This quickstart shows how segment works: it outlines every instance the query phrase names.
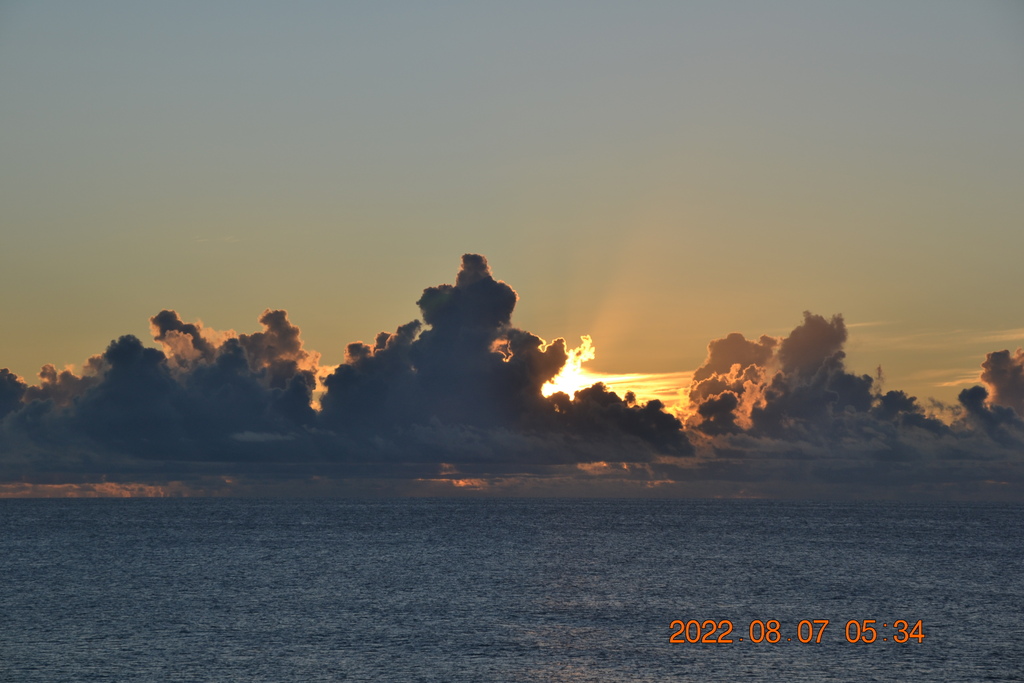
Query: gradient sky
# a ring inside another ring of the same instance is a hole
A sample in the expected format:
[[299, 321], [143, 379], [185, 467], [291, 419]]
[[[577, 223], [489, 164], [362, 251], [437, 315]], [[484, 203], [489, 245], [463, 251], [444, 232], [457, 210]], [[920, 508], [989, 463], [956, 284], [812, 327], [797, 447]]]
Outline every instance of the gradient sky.
[[254, 330], [264, 308], [284, 308], [325, 363], [341, 362], [346, 344], [413, 319], [422, 287], [450, 280], [463, 252], [481, 252], [522, 297], [514, 322], [546, 338], [592, 336], [598, 353], [590, 369], [616, 373], [687, 371], [702, 364], [709, 340], [731, 333], [785, 335], [805, 311], [846, 316], [850, 369], [870, 373], [881, 363], [888, 387], [950, 401], [977, 377], [985, 352], [1024, 345], [1024, 3], [1010, 1], [518, 3], [0, 2], [0, 300], [4, 313], [0, 364], [31, 381], [43, 363], [78, 365], [125, 332], [149, 339], [149, 317], [166, 307], [218, 329]]

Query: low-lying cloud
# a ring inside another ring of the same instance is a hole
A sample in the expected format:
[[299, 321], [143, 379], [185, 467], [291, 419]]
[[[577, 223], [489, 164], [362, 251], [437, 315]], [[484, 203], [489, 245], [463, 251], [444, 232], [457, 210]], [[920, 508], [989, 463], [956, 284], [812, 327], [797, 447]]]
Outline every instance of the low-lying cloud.
[[426, 288], [417, 301], [421, 317], [345, 347], [345, 361], [334, 369], [320, 366], [320, 354], [305, 347], [300, 330], [283, 310], [266, 310], [258, 319], [263, 329], [249, 334], [216, 331], [164, 309], [150, 319], [156, 349], [127, 334], [87, 361], [80, 375], [44, 365], [34, 385], [0, 368], [0, 492], [49, 495], [54, 491], [211, 493], [444, 494], [494, 492], [515, 495], [639, 495], [1024, 499], [1024, 350], [991, 352], [980, 366], [979, 385], [963, 390], [956, 405], [925, 404], [899, 390], [881, 391], [877, 377], [850, 372], [845, 365], [846, 324], [840, 314], [827, 318], [808, 312], [787, 337], [750, 340], [735, 332], [709, 343], [707, 360], [693, 372], [685, 403], [674, 408], [596, 383], [574, 393], [545, 396], [541, 389], [565, 367], [570, 354], [563, 339], [547, 342], [511, 322], [519, 295], [507, 284], [494, 278], [483, 255], [465, 254], [454, 282]]

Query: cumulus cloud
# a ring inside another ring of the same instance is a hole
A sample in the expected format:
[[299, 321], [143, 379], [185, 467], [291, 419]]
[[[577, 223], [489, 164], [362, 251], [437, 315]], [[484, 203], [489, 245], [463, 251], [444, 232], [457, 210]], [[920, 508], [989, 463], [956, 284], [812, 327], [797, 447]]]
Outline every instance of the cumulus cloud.
[[519, 296], [508, 283], [495, 279], [484, 256], [466, 253], [453, 283], [426, 287], [416, 301], [420, 318], [344, 347], [344, 362], [332, 369], [320, 365], [320, 353], [306, 348], [299, 329], [283, 310], [264, 310], [255, 333], [219, 332], [166, 309], [149, 319], [156, 349], [127, 334], [87, 361], [81, 374], [44, 365], [35, 385], [0, 369], [0, 481], [13, 491], [187, 491], [444, 493], [450, 491], [558, 494], [841, 496], [883, 497], [960, 495], [967, 497], [1024, 497], [1023, 351], [990, 353], [982, 366], [981, 385], [963, 391], [956, 406], [925, 405], [900, 390], [883, 391], [879, 378], [847, 370], [844, 348], [849, 333], [843, 317], [809, 313], [786, 337], [729, 335], [709, 342], [707, 358], [681, 390], [689, 403], [680, 411], [598, 382], [580, 391], [543, 396], [542, 389], [571, 358], [563, 339], [549, 341], [512, 323]]
[[39, 400], [52, 402], [58, 406], [67, 406], [79, 395], [97, 382], [99, 377], [106, 370], [105, 359], [101, 356], [93, 356], [87, 362], [82, 376], [75, 375], [72, 369], [68, 368], [58, 372], [52, 364], [45, 364], [38, 374], [40, 384], [26, 387], [24, 400], [29, 402]]
[[[321, 425], [353, 437], [386, 435], [414, 450], [432, 449], [409, 435], [444, 425], [542, 435], [563, 449], [562, 455], [549, 448], [534, 449], [550, 460], [563, 460], [565, 452], [582, 461], [594, 457], [587, 451], [627, 448], [638, 458], [648, 458], [662, 450], [682, 455], [692, 451], [677, 419], [665, 412], [658, 401], [639, 404], [596, 386], [571, 398], [562, 393], [545, 398], [540, 389], [562, 369], [569, 356], [563, 338], [546, 344], [539, 336], [512, 326], [511, 318], [519, 296], [508, 284], [494, 279], [484, 256], [466, 254], [454, 284], [426, 288], [417, 302], [423, 318], [400, 326], [395, 332], [378, 334], [373, 345], [357, 342], [346, 348], [346, 361], [324, 380], [327, 390], [322, 399]], [[567, 433], [588, 445], [565, 450], [559, 439]], [[479, 443], [488, 450], [509, 451], [498, 444], [505, 439], [487, 437]]]
[[991, 402], [1011, 408], [1020, 416], [1024, 416], [1024, 349], [1018, 348], [1013, 355], [1007, 350], [989, 353], [982, 365], [983, 371], [980, 378], [991, 389]]
[[883, 433], [892, 425], [911, 427], [942, 433], [946, 427], [940, 420], [927, 417], [915, 398], [898, 391], [882, 394], [875, 388], [872, 376], [852, 374], [846, 369], [844, 347], [848, 334], [843, 316], [837, 314], [830, 319], [805, 311], [802, 323], [781, 340], [763, 336], [755, 343], [736, 333], [710, 343], [707, 360], [695, 373], [690, 396], [692, 407], [691, 427], [712, 436], [742, 432], [755, 437], [833, 445], [848, 437], [870, 431], [874, 436]]
[[23, 396], [26, 390], [26, 385], [18, 376], [11, 372], [6, 367], [0, 370], [0, 418], [17, 409], [20, 405]]
[[[1020, 497], [1024, 476], [1024, 430], [1014, 409], [988, 401], [988, 392], [982, 385], [963, 391], [956, 407], [936, 405], [929, 411], [916, 398], [898, 390], [883, 391], [878, 377], [848, 371], [843, 350], [848, 334], [843, 316], [824, 317], [805, 311], [803, 321], [782, 339], [764, 336], [752, 342], [736, 332], [709, 344], [707, 360], [694, 374], [687, 425], [704, 457], [685, 476], [710, 478], [718, 489], [734, 485], [746, 495], [819, 495], [877, 497], [921, 496]], [[1012, 396], [1013, 371], [997, 353], [985, 364], [988, 382], [999, 381], [1005, 397]]]
[[[345, 361], [329, 373], [319, 367], [320, 353], [305, 348], [300, 331], [283, 310], [267, 310], [258, 318], [263, 330], [251, 333], [218, 332], [164, 309], [150, 319], [155, 349], [129, 334], [113, 340], [104, 352], [89, 360], [81, 376], [45, 365], [38, 385], [30, 386], [6, 370], [0, 373], [0, 409], [2, 413], [0, 476], [32, 479], [44, 471], [74, 476], [90, 472], [135, 474], [163, 470], [166, 475], [263, 474], [418, 477], [436, 472], [442, 463], [487, 463], [490, 471], [539, 472], [556, 463], [586, 462], [618, 456], [643, 461], [662, 454], [687, 455], [692, 450], [678, 420], [657, 401], [643, 403], [596, 386], [576, 396], [543, 397], [541, 387], [559, 372], [568, 357], [564, 340], [548, 342], [511, 324], [518, 296], [509, 285], [494, 278], [483, 255], [465, 254], [454, 283], [425, 288], [417, 301], [422, 318], [378, 334], [372, 343], [352, 342], [345, 348]], [[312, 401], [318, 375], [324, 378], [319, 412]]]
[[215, 356], [215, 347], [202, 336], [202, 324], [184, 323], [176, 312], [171, 310], [163, 310], [150, 319], [151, 326], [155, 340], [161, 342], [167, 355], [182, 365], [201, 359], [209, 361]]

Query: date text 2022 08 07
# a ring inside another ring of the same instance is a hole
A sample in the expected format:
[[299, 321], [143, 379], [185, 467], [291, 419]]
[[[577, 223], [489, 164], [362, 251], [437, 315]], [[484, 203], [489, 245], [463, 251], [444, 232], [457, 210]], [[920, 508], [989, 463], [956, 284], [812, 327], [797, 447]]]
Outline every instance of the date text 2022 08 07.
[[[757, 643], [773, 643], [797, 641], [801, 643], [821, 643], [826, 629], [831, 622], [827, 619], [802, 620], [798, 622], [795, 633], [784, 635], [781, 621], [774, 619], [762, 620], [756, 619], [749, 622], [746, 637], [733, 636], [734, 624], [730, 619], [714, 620], [673, 620], [670, 625], [672, 632], [669, 639], [671, 643], [681, 643], [729, 644], [746, 641]], [[912, 640], [922, 643], [925, 636], [921, 619], [912, 624], [903, 619], [879, 622], [875, 619], [847, 620], [844, 633], [847, 643], [866, 643], [885, 642], [906, 643]]]

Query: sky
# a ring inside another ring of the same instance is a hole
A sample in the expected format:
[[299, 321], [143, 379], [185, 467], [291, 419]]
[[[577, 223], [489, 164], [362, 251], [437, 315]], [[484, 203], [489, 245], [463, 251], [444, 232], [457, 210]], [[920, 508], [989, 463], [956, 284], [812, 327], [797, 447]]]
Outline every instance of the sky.
[[[709, 358], [709, 343], [735, 333], [784, 339], [823, 320], [843, 340], [824, 349], [822, 359], [842, 348], [842, 374], [873, 377], [871, 392], [904, 391], [929, 417], [968, 431], [967, 416], [1015, 405], [1011, 388], [982, 380], [987, 354], [1024, 346], [1021, 255], [1024, 240], [1024, 5], [1017, 2], [607, 2], [519, 3], [19, 2], [0, 2], [0, 296], [5, 316], [0, 341], [0, 363], [25, 386], [39, 385], [44, 363], [98, 377], [90, 398], [114, 365], [113, 341], [129, 334], [165, 354], [165, 373], [190, 392], [189, 374], [216, 357], [153, 339], [150, 319], [165, 310], [204, 329], [258, 336], [265, 310], [282, 310], [300, 330], [304, 357], [291, 350], [295, 371], [326, 375], [349, 357], [348, 345], [424, 317], [423, 290], [454, 282], [464, 254], [484, 255], [496, 282], [507, 282], [519, 298], [512, 318], [495, 322], [576, 348], [587, 334], [596, 353], [584, 367], [623, 397], [629, 383], [651, 388], [681, 425], [697, 455], [737, 450], [693, 440], [736, 437], [691, 425], [698, 405], [678, 396]], [[12, 424], [26, 414], [28, 393], [11, 410], [0, 452], [8, 481], [37, 480], [25, 453], [66, 453], [70, 442], [131, 458], [132, 448], [66, 426], [69, 442], [45, 445]], [[276, 363], [256, 340], [242, 347], [263, 391], [287, 390], [268, 375]], [[79, 421], [88, 397], [62, 408], [51, 396], [52, 419]], [[971, 414], [959, 393], [981, 384], [989, 392]], [[445, 425], [495, 426], [452, 412]], [[787, 369], [775, 351], [757, 368]], [[580, 456], [578, 466], [629, 458]], [[299, 421], [303, 429], [342, 430], [342, 418], [331, 427]], [[240, 433], [295, 436], [283, 428]], [[508, 337], [492, 325], [491, 342]], [[91, 370], [88, 358], [111, 356]]]

